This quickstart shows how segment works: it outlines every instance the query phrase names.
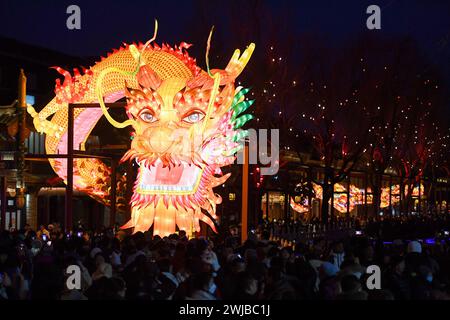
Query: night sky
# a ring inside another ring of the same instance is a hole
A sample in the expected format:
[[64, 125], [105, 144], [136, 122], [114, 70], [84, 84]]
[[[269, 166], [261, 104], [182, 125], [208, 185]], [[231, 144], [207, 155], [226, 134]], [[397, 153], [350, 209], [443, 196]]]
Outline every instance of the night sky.
[[[160, 23], [158, 39], [177, 43], [189, 38], [189, 26], [200, 16], [198, 11], [199, 1], [152, 0], [148, 1], [129, 0], [125, 1], [84, 1], [74, 0], [70, 1], [2, 0], [0, 4], [0, 35], [79, 56], [93, 56], [103, 54], [111, 48], [119, 46], [123, 41], [145, 41], [153, 33], [153, 19], [157, 18]], [[438, 59], [450, 58], [450, 1], [444, 0], [417, 1], [409, 0], [334, 1], [330, 0], [288, 1], [266, 1], [271, 8], [274, 16], [280, 15], [288, 9], [291, 15], [292, 25], [300, 33], [304, 32], [324, 35], [338, 42], [365, 31], [366, 9], [369, 4], [378, 4], [382, 9], [382, 30], [378, 32], [390, 35], [411, 36], [432, 56]], [[82, 12], [82, 30], [70, 31], [64, 26], [68, 15], [65, 11], [70, 4], [80, 5]], [[220, 29], [224, 18], [227, 14], [228, 1], [211, 1], [213, 10], [209, 13], [212, 22]]]
[[[153, 32], [153, 19], [157, 18], [160, 26], [157, 41], [176, 45], [182, 41], [190, 42], [195, 24], [206, 15], [208, 19], [204, 29], [196, 32], [203, 32], [206, 40], [210, 25], [214, 24], [217, 31], [228, 37], [232, 37], [225, 22], [229, 15], [229, 1], [188, 1], [162, 0], [140, 1], [136, 0], [118, 1], [74, 1], [0, 0], [0, 36], [12, 38], [27, 43], [56, 50], [76, 56], [84, 56], [97, 57], [119, 47], [123, 42], [144, 41], [150, 38]], [[366, 32], [367, 6], [371, 4], [378, 4], [382, 10], [382, 29], [377, 32], [390, 37], [411, 37], [416, 41], [431, 63], [440, 66], [444, 77], [450, 82], [450, 0], [415, 1], [411, 0], [353, 0], [339, 1], [325, 0], [293, 1], [268, 0], [263, 3], [270, 7], [274, 19], [289, 13], [286, 17], [290, 27], [300, 34], [316, 34], [329, 40], [330, 45], [340, 45]], [[74, 3], [81, 7], [82, 30], [71, 30], [66, 29], [66, 7]], [[209, 3], [206, 10], [204, 3]], [[249, 38], [247, 43], [254, 40]], [[257, 46], [258, 50], [265, 49]]]

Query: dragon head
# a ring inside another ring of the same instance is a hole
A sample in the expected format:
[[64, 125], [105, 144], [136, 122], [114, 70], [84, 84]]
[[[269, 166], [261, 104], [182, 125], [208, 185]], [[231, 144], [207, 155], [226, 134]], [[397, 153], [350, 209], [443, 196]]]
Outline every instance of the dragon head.
[[[255, 46], [251, 44], [242, 54], [236, 49], [225, 70], [209, 69], [208, 62], [206, 71], [200, 69], [185, 50], [191, 45], [183, 43], [176, 47], [151, 45], [153, 39], [140, 47], [129, 45], [129, 51], [138, 64], [133, 74], [134, 78], [131, 85], [125, 81], [124, 90], [127, 101], [127, 114], [129, 118], [125, 123], [119, 123], [112, 119], [101, 101], [103, 111], [112, 124], [118, 127], [132, 125], [134, 131], [131, 147], [123, 157], [121, 161], [134, 160], [140, 166], [131, 201], [132, 219], [123, 228], [134, 227], [134, 232], [147, 230], [154, 223], [154, 234], [166, 235], [175, 231], [175, 226], [185, 230], [199, 230], [199, 220], [203, 221], [215, 229], [216, 207], [221, 201], [221, 197], [213, 192], [213, 188], [224, 183], [230, 174], [223, 175], [220, 168], [233, 162], [240, 147], [239, 142], [247, 133], [238, 129], [246, 122], [251, 119], [251, 115], [238, 116], [254, 102], [244, 99], [248, 89], [236, 88], [235, 81], [250, 59]], [[144, 58], [142, 53], [148, 50], [152, 51]], [[207, 57], [208, 55], [210, 38], [208, 42]]]

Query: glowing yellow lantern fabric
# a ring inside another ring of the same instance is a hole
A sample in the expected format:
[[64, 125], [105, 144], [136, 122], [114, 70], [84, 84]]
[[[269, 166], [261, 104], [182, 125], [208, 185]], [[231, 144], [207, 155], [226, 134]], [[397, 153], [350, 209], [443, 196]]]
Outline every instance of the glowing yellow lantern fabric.
[[[104, 115], [113, 126], [121, 128], [131, 125], [135, 131], [131, 147], [121, 161], [132, 160], [140, 165], [131, 201], [132, 217], [122, 228], [133, 228], [133, 232], [146, 231], [153, 225], [154, 234], [165, 236], [175, 232], [177, 227], [188, 232], [201, 230], [199, 221], [203, 221], [215, 231], [216, 205], [221, 203], [221, 197], [213, 192], [213, 188], [224, 183], [230, 174], [223, 175], [220, 168], [234, 162], [236, 152], [240, 147], [239, 141], [247, 132], [238, 129], [253, 117], [241, 114], [254, 102], [244, 98], [249, 90], [234, 86], [235, 80], [243, 70], [251, 57], [255, 45], [251, 43], [242, 54], [237, 49], [224, 70], [213, 69], [205, 71], [199, 68], [186, 51], [190, 46], [184, 42], [177, 46], [151, 44], [154, 38], [144, 44], [126, 45], [110, 54], [82, 74], [76, 69], [73, 75], [60, 68], [56, 70], [65, 76], [64, 84], [56, 83], [56, 97], [38, 114], [32, 106], [28, 106], [28, 111], [34, 119], [34, 125], [38, 131], [46, 133], [46, 150], [48, 154], [67, 153], [67, 103], [100, 103], [102, 108], [75, 109], [75, 119], [74, 149], [83, 149], [85, 141], [100, 118]], [[74, 164], [74, 188], [85, 192], [96, 199], [106, 204], [110, 182], [110, 169], [98, 159], [75, 159]], [[127, 121], [119, 123], [110, 116], [103, 102], [114, 102], [123, 97], [127, 98]], [[50, 164], [57, 174], [66, 181], [67, 159], [50, 159]]]

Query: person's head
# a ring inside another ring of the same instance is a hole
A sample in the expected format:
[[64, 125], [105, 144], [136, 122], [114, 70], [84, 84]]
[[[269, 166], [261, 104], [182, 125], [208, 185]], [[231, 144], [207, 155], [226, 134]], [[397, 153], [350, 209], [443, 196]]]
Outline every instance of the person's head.
[[280, 255], [283, 260], [288, 260], [290, 257], [292, 253], [292, 249], [289, 247], [285, 247], [281, 250]]
[[336, 242], [335, 242], [332, 248], [333, 252], [337, 254], [341, 254], [344, 253], [344, 246], [342, 242], [340, 241]]
[[27, 222], [24, 226], [24, 230], [26, 231], [30, 231], [31, 229], [30, 223], [29, 225]]
[[160, 259], [157, 264], [161, 272], [172, 272], [172, 265], [170, 259], [166, 258], [162, 258], [164, 259]]
[[404, 273], [406, 264], [405, 263], [405, 259], [402, 257], [398, 256], [391, 258], [393, 272], [399, 275], [401, 275]]
[[419, 267], [419, 271], [420, 277], [428, 283], [432, 283], [433, 281], [433, 274], [432, 269], [427, 266], [423, 265]]
[[417, 241], [410, 241], [408, 244], [407, 249], [407, 253], [412, 253], [421, 254], [422, 252], [422, 245]]
[[238, 255], [231, 261], [231, 268], [232, 272], [236, 274], [244, 271], [246, 267], [245, 261], [242, 257]]
[[95, 261], [95, 265], [98, 267], [103, 264], [105, 263], [105, 259], [103, 255], [101, 254], [103, 253], [100, 253], [96, 254], [94, 261]]
[[283, 277], [283, 271], [281, 266], [277, 265], [274, 265], [269, 268], [267, 276], [267, 282], [268, 284], [272, 284], [277, 282], [281, 280]]
[[229, 230], [230, 230], [230, 234], [233, 236], [237, 236], [239, 232], [237, 227], [235, 226], [231, 226]]
[[182, 239], [186, 237], [187, 235], [185, 230], [180, 230], [179, 233], [179, 238]]
[[335, 277], [339, 271], [338, 267], [335, 265], [329, 262], [325, 262], [320, 266], [319, 271], [319, 275], [322, 279], [325, 278], [331, 277]]
[[121, 247], [121, 243], [119, 239], [117, 238], [113, 238], [111, 241], [111, 246], [112, 250], [116, 251], [120, 251]]
[[258, 287], [258, 282], [250, 273], [246, 272], [241, 272], [238, 277], [239, 289], [243, 291], [245, 293], [249, 295], [254, 295], [257, 293]]
[[358, 278], [354, 275], [346, 275], [342, 277], [340, 284], [341, 284], [341, 288], [343, 293], [352, 293], [360, 291], [362, 287], [360, 282]]
[[215, 290], [214, 278], [211, 272], [203, 272], [196, 274], [193, 279], [193, 283], [194, 289], [199, 290], [207, 291], [211, 293], [213, 293]]
[[264, 230], [262, 233], [261, 238], [262, 240], [267, 241], [270, 239], [270, 232], [268, 230]]
[[123, 299], [125, 298], [126, 290], [126, 284], [124, 280], [120, 278], [115, 277], [110, 279], [113, 286], [114, 290], [119, 298]]
[[41, 231], [44, 231], [45, 229], [45, 227], [42, 223], [39, 228], [40, 228]]
[[366, 261], [372, 261], [374, 258], [374, 249], [370, 244], [363, 249], [363, 256]]

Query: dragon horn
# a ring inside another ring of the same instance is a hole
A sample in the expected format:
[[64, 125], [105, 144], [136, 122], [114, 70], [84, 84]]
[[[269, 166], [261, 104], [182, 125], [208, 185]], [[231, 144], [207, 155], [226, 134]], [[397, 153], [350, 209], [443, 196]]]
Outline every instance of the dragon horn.
[[133, 57], [138, 63], [138, 67], [145, 65], [145, 63], [146, 62], [142, 61], [142, 55], [145, 50], [148, 46], [152, 42], [156, 39], [158, 28], [158, 22], [155, 18], [155, 22], [154, 33], [153, 37], [144, 44], [143, 48], [139, 51], [135, 45], [131, 45], [129, 46], [129, 50]]
[[220, 73], [218, 72], [213, 75], [211, 74], [209, 64], [209, 56], [210, 46], [212, 35], [214, 28], [214, 26], [213, 26], [208, 37], [205, 58], [206, 59], [207, 71], [208, 75], [214, 79], [213, 89], [212, 90], [205, 117], [202, 128], [202, 132], [203, 134], [206, 128], [207, 124], [207, 123], [211, 115], [212, 111], [216, 98], [217, 95], [219, 91], [220, 79]]
[[240, 50], [238, 49], [235, 50], [233, 55], [230, 60], [225, 70], [235, 78], [237, 78], [243, 70], [247, 64], [250, 59], [255, 48], [255, 44], [251, 43], [246, 49], [243, 53], [244, 54], [240, 55]]

